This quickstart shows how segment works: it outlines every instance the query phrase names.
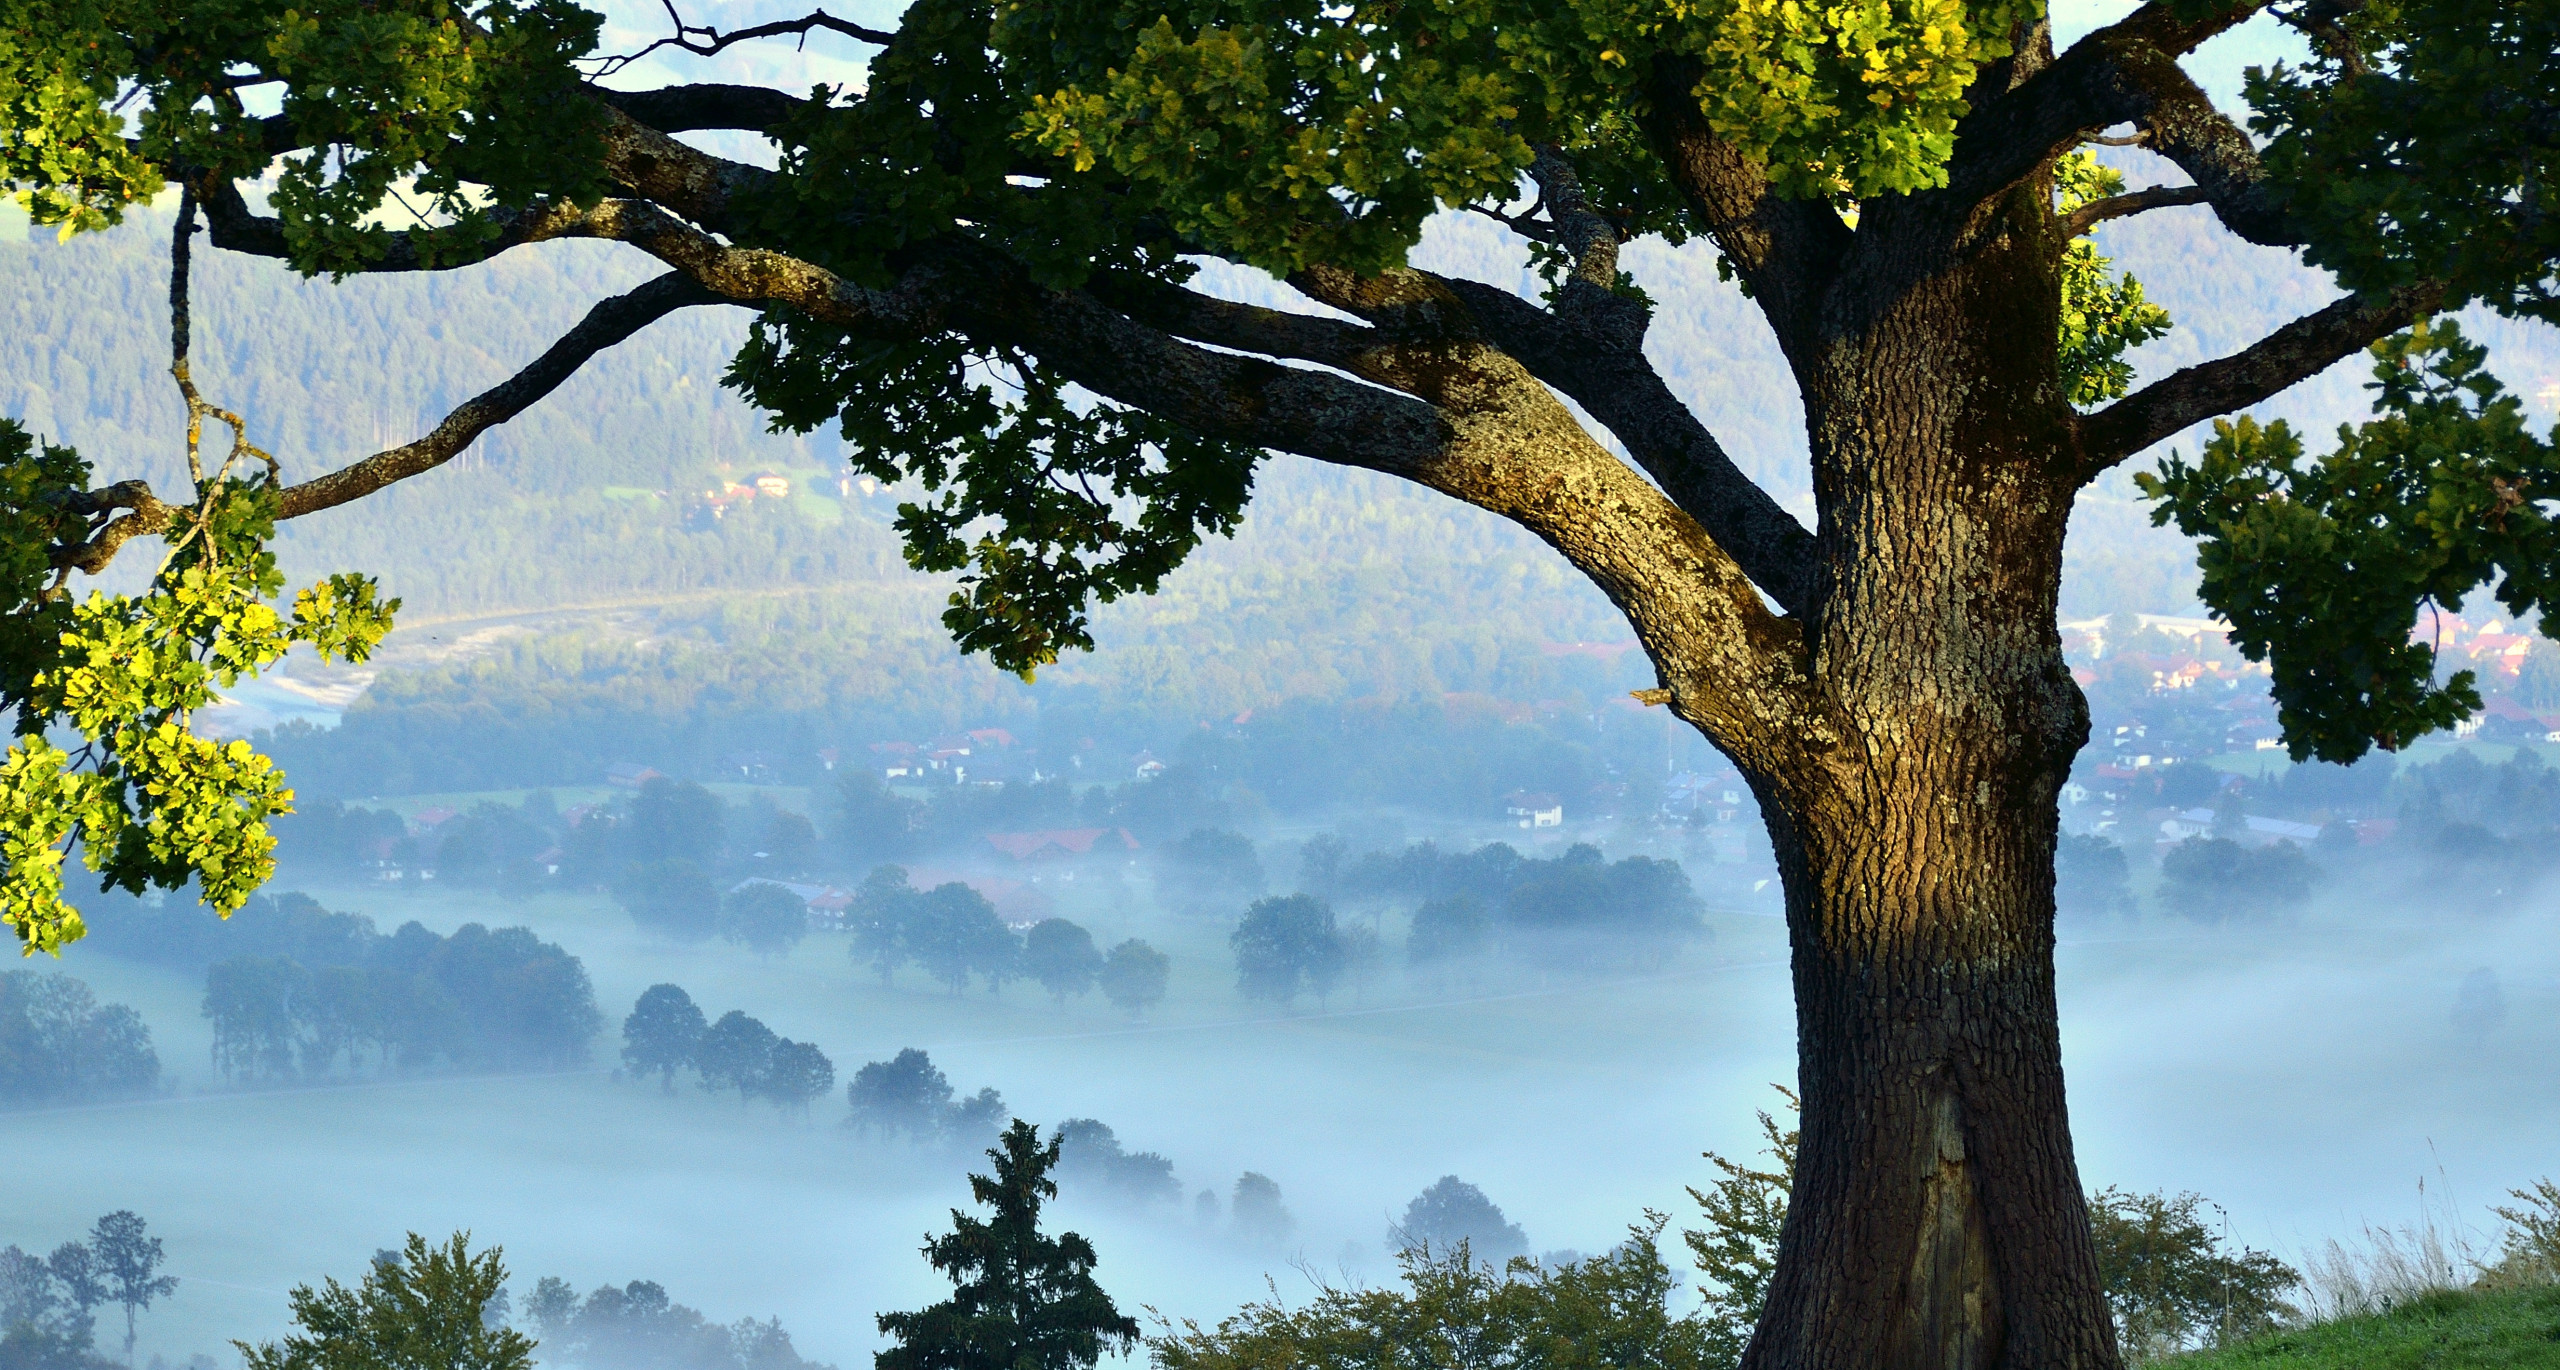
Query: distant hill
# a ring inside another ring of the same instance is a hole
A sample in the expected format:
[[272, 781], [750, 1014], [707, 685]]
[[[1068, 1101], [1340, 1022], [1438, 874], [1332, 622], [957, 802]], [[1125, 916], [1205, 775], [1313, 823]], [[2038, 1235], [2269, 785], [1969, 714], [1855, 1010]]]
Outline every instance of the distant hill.
[[[1612, 606], [1541, 543], [1495, 518], [1393, 480], [1283, 457], [1267, 464], [1239, 537], [1203, 548], [1158, 597], [1099, 609], [1100, 652], [1047, 671], [1039, 693], [950, 653], [936, 619], [946, 586], [906, 569], [887, 524], [897, 496], [842, 484], [842, 449], [832, 435], [774, 436], [717, 381], [747, 322], [743, 311], [689, 311], [599, 358], [557, 394], [450, 465], [362, 503], [288, 525], [278, 549], [292, 574], [371, 569], [407, 601], [407, 635], [459, 618], [570, 606], [667, 606], [675, 634], [652, 648], [602, 617], [463, 669], [447, 662], [375, 686], [375, 707], [420, 707], [493, 689], [503, 672], [519, 695], [633, 704], [716, 688], [745, 699], [852, 700], [878, 688], [980, 716], [1087, 689], [1125, 707], [1207, 717], [1279, 701], [1488, 692], [1526, 698], [1558, 687], [1552, 644], [1626, 640]], [[195, 284], [198, 380], [299, 476], [409, 438], [543, 348], [593, 301], [654, 274], [654, 264], [620, 245], [563, 242], [450, 274], [304, 283], [273, 264], [208, 253]], [[103, 472], [175, 483], [179, 411], [165, 376], [165, 215], [143, 214], [118, 232], [68, 242], [0, 231], [0, 409], [85, 452]], [[1629, 264], [1660, 304], [1648, 350], [1749, 472], [1809, 516], [1800, 415], [1767, 329], [1697, 246], [1631, 250]], [[2179, 318], [2179, 332], [2135, 356], [2152, 375], [2237, 345], [2326, 297], [2317, 275], [2210, 230], [2201, 210], [2171, 210], [2109, 227], [2104, 244]], [[2184, 541], [2159, 529], [2119, 474], [2083, 495], [2064, 596], [2068, 615], [2190, 608], [2194, 573]], [[1488, 220], [1449, 215], [1434, 225], [1421, 260], [1495, 280], [1526, 279], [1517, 242]], [[2500, 371], [2549, 418], [2560, 397], [2560, 352], [2551, 331], [2484, 323]], [[2269, 409], [2321, 427], [2362, 414], [2362, 359], [2353, 359]], [[686, 514], [689, 495], [768, 471], [793, 481], [793, 493], [711, 521]], [[1286, 303], [1275, 283], [1216, 270], [1218, 289]], [[794, 603], [703, 603], [777, 590], [815, 595]], [[670, 684], [676, 660], [704, 682]]]

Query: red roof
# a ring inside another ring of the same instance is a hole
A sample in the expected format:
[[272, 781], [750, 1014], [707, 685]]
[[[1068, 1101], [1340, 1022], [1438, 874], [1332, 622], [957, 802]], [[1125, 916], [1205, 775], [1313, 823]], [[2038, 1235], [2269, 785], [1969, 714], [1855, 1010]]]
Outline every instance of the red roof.
[[1137, 851], [1140, 846], [1125, 828], [1086, 828], [1080, 829], [988, 834], [985, 839], [999, 851], [1018, 860], [1046, 857], [1089, 854], [1099, 844], [1103, 850]]

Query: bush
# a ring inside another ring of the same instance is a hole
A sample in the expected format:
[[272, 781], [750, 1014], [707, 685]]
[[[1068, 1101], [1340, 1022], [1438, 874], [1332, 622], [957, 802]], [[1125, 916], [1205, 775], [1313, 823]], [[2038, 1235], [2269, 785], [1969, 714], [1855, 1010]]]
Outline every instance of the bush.
[[1255, 1370], [1275, 1366], [1620, 1366], [1659, 1370], [1720, 1370], [1701, 1322], [1669, 1311], [1680, 1284], [1656, 1250], [1662, 1219], [1630, 1229], [1629, 1239], [1609, 1254], [1544, 1269], [1520, 1257], [1498, 1272], [1461, 1249], [1427, 1253], [1417, 1248], [1400, 1253], [1401, 1286], [1353, 1290], [1322, 1285], [1312, 1300], [1294, 1309], [1274, 1299], [1249, 1305], [1208, 1330], [1187, 1319], [1149, 1342], [1151, 1357], [1159, 1370]]
[[833, 1370], [800, 1357], [777, 1318], [761, 1322], [748, 1318], [726, 1326], [711, 1322], [695, 1309], [672, 1302], [663, 1286], [651, 1281], [632, 1281], [621, 1287], [602, 1285], [580, 1300], [566, 1280], [547, 1276], [539, 1282], [525, 1309], [538, 1332], [544, 1362], [614, 1370]]
[[1055, 1132], [1061, 1155], [1055, 1172], [1060, 1179], [1080, 1189], [1091, 1186], [1130, 1206], [1143, 1206], [1158, 1202], [1179, 1203], [1183, 1189], [1173, 1175], [1172, 1162], [1156, 1152], [1125, 1152], [1113, 1129], [1096, 1119], [1079, 1118], [1062, 1121]]
[[908, 1047], [889, 1060], [865, 1064], [847, 1084], [848, 1127], [884, 1138], [901, 1137], [916, 1143], [938, 1142], [962, 1148], [981, 1144], [1003, 1127], [1005, 1112], [1001, 1096], [990, 1087], [966, 1099], [956, 1099], [953, 1087], [924, 1051]]
[[2102, 1282], [2114, 1311], [2120, 1347], [2130, 1362], [2156, 1361], [2192, 1348], [2224, 1346], [2264, 1334], [2298, 1314], [2281, 1296], [2301, 1282], [2298, 1272], [2269, 1254], [2246, 1247], [2231, 1252], [2199, 1216], [2206, 1203], [2199, 1194], [2132, 1194], [2110, 1186], [2090, 1199], [2090, 1213]]
[[1476, 1186], [1446, 1174], [1411, 1201], [1388, 1235], [1396, 1249], [1420, 1248], [1441, 1253], [1465, 1248], [1473, 1259], [1499, 1266], [1527, 1253], [1528, 1243], [1521, 1226], [1508, 1221], [1501, 1209]]

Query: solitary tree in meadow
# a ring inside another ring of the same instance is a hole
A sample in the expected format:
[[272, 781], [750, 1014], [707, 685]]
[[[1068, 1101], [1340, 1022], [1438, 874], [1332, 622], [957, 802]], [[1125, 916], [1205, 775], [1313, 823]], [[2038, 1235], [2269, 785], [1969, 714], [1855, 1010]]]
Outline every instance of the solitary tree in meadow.
[[1106, 956], [1097, 981], [1107, 1000], [1135, 1017], [1142, 1017], [1146, 1010], [1163, 1001], [1169, 986], [1170, 958], [1141, 939], [1128, 939], [1114, 946]]
[[158, 1273], [164, 1260], [163, 1241], [147, 1234], [147, 1221], [129, 1210], [119, 1210], [97, 1219], [88, 1242], [110, 1300], [123, 1307], [127, 1323], [124, 1345], [129, 1366], [133, 1362], [137, 1314], [162, 1297], [176, 1291], [178, 1278]]
[[706, 1029], [705, 1015], [685, 991], [673, 984], [658, 984], [642, 992], [624, 1023], [622, 1056], [626, 1066], [638, 1076], [659, 1075], [664, 1091], [672, 1093], [675, 1072], [694, 1063], [695, 1050]]
[[1048, 918], [1035, 923], [1024, 935], [1023, 969], [1061, 1004], [1071, 995], [1079, 997], [1092, 991], [1105, 964], [1103, 953], [1097, 947], [1089, 931], [1077, 924], [1061, 918]]
[[[2551, 0], [2151, 0], [2058, 51], [2039, 0], [1895, 0], [1865, 5], [1371, 0], [915, 0], [889, 30], [818, 14], [730, 31], [678, 21], [660, 50], [711, 59], [763, 38], [865, 45], [865, 83], [803, 92], [718, 82], [608, 91], [597, 17], [565, 0], [0, 0], [0, 172], [46, 223], [95, 230], [174, 184], [173, 375], [190, 415], [191, 490], [99, 478], [70, 450], [0, 432], [0, 693], [19, 729], [0, 779], [12, 850], [0, 908], [34, 948], [77, 938], [59, 863], [72, 845], [112, 883], [199, 890], [227, 910], [264, 880], [284, 781], [252, 748], [190, 733], [191, 712], [295, 644], [361, 658], [391, 620], [370, 579], [337, 575], [285, 601], [264, 544], [275, 522], [339, 506], [441, 464], [658, 318], [692, 307], [758, 311], [728, 381], [784, 429], [840, 428], [861, 471], [914, 491], [898, 525], [919, 568], [961, 576], [945, 620], [962, 645], [1023, 673], [1090, 644], [1090, 602], [1152, 590], [1202, 539], [1234, 528], [1267, 452], [1406, 478], [1528, 528], [1622, 609], [1670, 709], [1732, 761], [1768, 816], [1792, 937], [1804, 1135], [1783, 1247], [1748, 1366], [2110, 1366], [2118, 1362], [2067, 1127], [2051, 954], [2056, 797], [2089, 726], [2054, 623], [2066, 528], [2079, 490], [2179, 432], [2259, 402], [2378, 342], [2382, 416], [2317, 454], [2284, 428], [2241, 422], [2148, 479], [2164, 513], [2204, 544], [2204, 594], [2272, 677], [2293, 754], [2342, 761], [2455, 722], [2478, 698], [2408, 639], [2418, 609], [2491, 587], [2518, 619], [2546, 604], [2560, 560], [2554, 459], [2437, 311], [2560, 312], [2560, 7]], [[258, 449], [188, 373], [185, 258], [201, 220], [213, 245], [317, 274], [453, 270], [564, 237], [624, 242], [667, 266], [412, 442], [348, 461]], [[1799, 391], [1810, 457], [1811, 525], [1752, 483], [1644, 355], [1654, 310], [1621, 253], [1641, 237], [1705, 240], [1771, 328]], [[2346, 293], [2257, 341], [2135, 388], [2125, 352], [2167, 326], [2086, 243], [2098, 224], [2195, 205], [2247, 242], [2299, 249]], [[1450, 208], [1497, 217], [1520, 236], [1549, 285], [1538, 297], [1409, 265], [1424, 220]], [[2252, 78], [2246, 129], [2180, 69], [2202, 43], [2262, 14], [2305, 34], [2311, 56]], [[62, 586], [152, 533], [172, 551], [146, 591], [74, 603]], [[1309, 307], [1249, 306], [1196, 288], [1204, 257], [1267, 270]], [[2181, 182], [2129, 189], [2087, 150], [2136, 143], [2179, 169]], [[771, 166], [717, 157], [674, 136], [716, 129], [770, 138]]]

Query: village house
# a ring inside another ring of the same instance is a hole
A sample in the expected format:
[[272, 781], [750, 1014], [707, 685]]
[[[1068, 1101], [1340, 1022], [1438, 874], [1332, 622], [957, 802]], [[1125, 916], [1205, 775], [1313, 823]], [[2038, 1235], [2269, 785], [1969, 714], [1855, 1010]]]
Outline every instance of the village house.
[[1097, 855], [1135, 854], [1141, 846], [1125, 828], [1097, 828], [986, 834], [985, 841], [997, 851], [1019, 862], [1052, 862]]
[[730, 889], [732, 894], [757, 886], [770, 886], [784, 890], [801, 900], [807, 912], [810, 928], [815, 931], [833, 931], [842, 929], [851, 898], [849, 893], [832, 886], [786, 881], [764, 877], [748, 877]]
[[1565, 819], [1562, 801], [1553, 793], [1513, 791], [1504, 799], [1506, 815], [1517, 821], [1517, 826], [1523, 829], [1560, 827]]

